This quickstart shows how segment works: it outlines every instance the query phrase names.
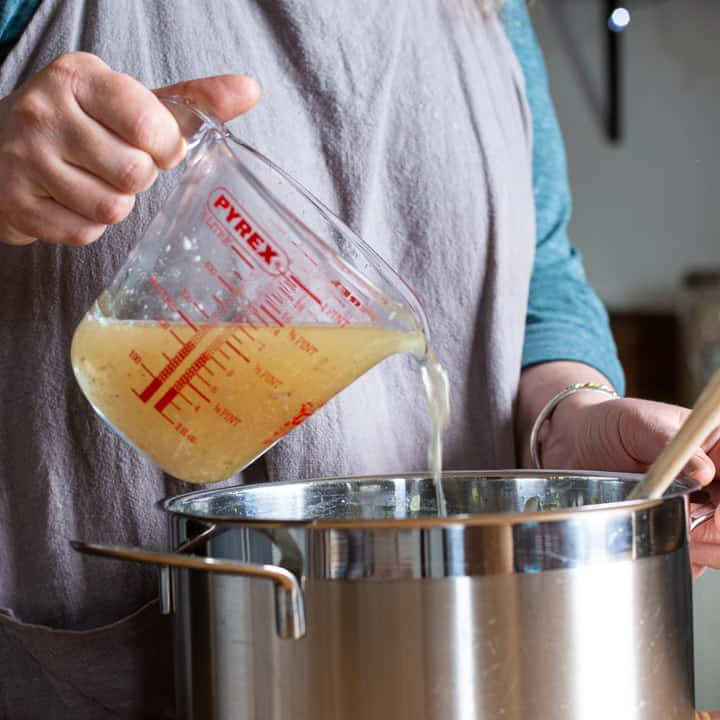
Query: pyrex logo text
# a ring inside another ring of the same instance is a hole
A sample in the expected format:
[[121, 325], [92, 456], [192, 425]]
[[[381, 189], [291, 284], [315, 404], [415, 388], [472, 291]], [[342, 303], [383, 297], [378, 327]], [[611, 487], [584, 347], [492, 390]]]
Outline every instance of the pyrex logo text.
[[230, 192], [225, 188], [216, 188], [211, 193], [208, 200], [208, 205], [213, 214], [230, 234], [239, 248], [254, 261], [255, 265], [271, 275], [284, 274], [289, 266], [289, 259], [285, 251], [274, 242], [269, 239], [267, 235], [248, 214]]

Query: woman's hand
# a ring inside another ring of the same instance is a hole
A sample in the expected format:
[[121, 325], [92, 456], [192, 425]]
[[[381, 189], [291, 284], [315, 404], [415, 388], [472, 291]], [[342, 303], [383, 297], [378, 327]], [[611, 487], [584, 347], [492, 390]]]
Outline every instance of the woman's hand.
[[[677, 433], [690, 411], [682, 407], [633, 398], [611, 399], [599, 392], [578, 392], [563, 400], [540, 430], [539, 439], [543, 467], [641, 473], [646, 471]], [[530, 425], [544, 404], [555, 394], [570, 384], [587, 382], [608, 383], [603, 377], [591, 368], [575, 363], [550, 363], [527, 370], [522, 376], [519, 401], [519, 418], [525, 422], [518, 430], [526, 465], [528, 461], [527, 439]], [[720, 482], [715, 482], [720, 468], [720, 429], [717, 429], [702, 445], [688, 463], [681, 475], [694, 479], [706, 487], [704, 504], [720, 505]], [[691, 536], [691, 556], [694, 574], [699, 574], [703, 567], [720, 568], [720, 511], [716, 511], [714, 521], [708, 521], [696, 529]]]
[[[676, 434], [690, 411], [681, 407], [632, 398], [610, 400], [584, 393], [567, 398], [558, 407], [541, 435], [543, 464], [547, 467], [591, 469], [625, 472], [645, 472]], [[688, 463], [682, 474], [708, 486], [705, 501], [717, 507], [720, 500], [720, 483], [715, 482], [720, 464], [720, 434], [717, 430], [702, 445]], [[704, 567], [720, 568], [720, 511], [716, 510], [714, 521], [708, 521], [696, 529], [691, 536], [691, 556], [694, 574], [698, 575]]]
[[188, 81], [153, 92], [129, 76], [112, 70], [99, 57], [79, 51], [61, 56], [0, 102], [0, 232], [0, 242], [16, 245], [28, 244], [39, 238], [49, 242], [80, 246], [96, 240], [109, 224], [119, 223], [132, 211], [135, 195], [151, 186], [159, 169], [170, 169], [182, 160], [186, 148], [176, 121], [156, 95], [183, 94], [224, 121], [251, 109], [260, 94], [256, 81], [236, 74]]

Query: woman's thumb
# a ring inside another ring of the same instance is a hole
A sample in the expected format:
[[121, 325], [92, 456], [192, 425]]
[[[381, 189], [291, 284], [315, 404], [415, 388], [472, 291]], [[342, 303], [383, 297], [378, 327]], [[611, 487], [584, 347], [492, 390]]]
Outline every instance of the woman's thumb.
[[229, 74], [189, 80], [154, 90], [155, 94], [159, 96], [181, 95], [190, 99], [204, 111], [224, 122], [248, 111], [255, 105], [260, 95], [260, 89], [256, 80], [248, 76]]

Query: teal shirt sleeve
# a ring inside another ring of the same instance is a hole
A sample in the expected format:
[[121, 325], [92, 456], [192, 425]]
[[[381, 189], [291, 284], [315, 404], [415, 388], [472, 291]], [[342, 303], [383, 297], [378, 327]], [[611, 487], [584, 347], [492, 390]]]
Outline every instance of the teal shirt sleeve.
[[591, 366], [603, 373], [620, 393], [624, 393], [625, 380], [609, 325], [607, 311], [586, 278], [580, 252], [570, 244], [567, 230], [571, 212], [571, 200], [563, 140], [550, 95], [547, 74], [541, 50], [535, 36], [524, 0], [507, 0], [502, 11], [505, 30], [525, 76], [527, 98], [532, 116], [533, 136], [533, 185], [536, 214], [536, 254], [530, 284], [522, 367], [551, 361], [566, 360], [581, 362]]
[[0, 61], [5, 57], [17, 39], [23, 32], [41, 1], [39, 0], [0, 0]]

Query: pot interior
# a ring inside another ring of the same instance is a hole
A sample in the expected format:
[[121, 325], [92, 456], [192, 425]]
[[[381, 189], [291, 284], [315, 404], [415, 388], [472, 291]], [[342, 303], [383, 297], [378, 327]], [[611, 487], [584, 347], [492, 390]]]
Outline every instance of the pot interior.
[[[438, 502], [433, 478], [425, 474], [383, 476], [266, 483], [194, 492], [167, 500], [163, 506], [171, 513], [207, 520], [239, 522], [302, 523], [342, 521], [396, 521], [438, 519]], [[442, 485], [446, 500], [448, 517], [526, 512], [538, 513], [561, 510], [579, 510], [591, 506], [622, 503], [641, 476], [603, 473], [531, 471], [496, 471], [492, 472], [443, 472]], [[692, 482], [680, 480], [674, 483], [665, 497], [682, 495], [696, 488]]]

